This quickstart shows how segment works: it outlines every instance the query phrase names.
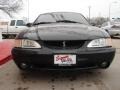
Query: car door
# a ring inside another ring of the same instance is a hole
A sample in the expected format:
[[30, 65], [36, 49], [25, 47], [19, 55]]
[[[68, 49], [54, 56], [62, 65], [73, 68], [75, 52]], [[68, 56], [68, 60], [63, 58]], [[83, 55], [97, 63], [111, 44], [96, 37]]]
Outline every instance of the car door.
[[10, 34], [14, 34], [15, 32], [15, 28], [16, 20], [11, 20], [11, 21], [8, 27], [8, 31], [6, 31]]
[[17, 20], [16, 23], [15, 28], [17, 33], [18, 33], [24, 30], [25, 29], [27, 29], [27, 26], [26, 26], [24, 21], [22, 20]]

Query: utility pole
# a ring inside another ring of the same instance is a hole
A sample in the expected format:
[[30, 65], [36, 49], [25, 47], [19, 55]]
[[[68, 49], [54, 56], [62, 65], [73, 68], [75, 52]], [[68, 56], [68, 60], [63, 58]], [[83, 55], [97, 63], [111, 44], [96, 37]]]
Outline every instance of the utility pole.
[[109, 22], [111, 19], [111, 10], [112, 4], [117, 4], [119, 2], [116, 1], [114, 2], [109, 3]]
[[89, 12], [89, 22], [90, 24], [91, 14], [91, 6], [88, 6]]
[[111, 2], [109, 5], [109, 22], [111, 18]]
[[28, 23], [29, 21], [29, 0], [28, 1]]

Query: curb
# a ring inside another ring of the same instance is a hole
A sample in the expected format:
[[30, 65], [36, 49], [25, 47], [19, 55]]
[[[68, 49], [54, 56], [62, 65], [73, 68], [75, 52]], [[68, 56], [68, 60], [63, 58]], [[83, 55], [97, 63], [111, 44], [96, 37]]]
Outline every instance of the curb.
[[0, 65], [4, 64], [12, 59], [12, 56], [10, 55], [4, 58], [5, 59], [0, 60]]

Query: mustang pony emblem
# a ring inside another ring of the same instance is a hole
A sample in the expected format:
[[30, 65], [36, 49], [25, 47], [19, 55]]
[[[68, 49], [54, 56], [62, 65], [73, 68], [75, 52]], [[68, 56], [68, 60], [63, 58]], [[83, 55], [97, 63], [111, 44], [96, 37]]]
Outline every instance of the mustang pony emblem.
[[66, 47], [65, 41], [63, 41], [63, 47]]

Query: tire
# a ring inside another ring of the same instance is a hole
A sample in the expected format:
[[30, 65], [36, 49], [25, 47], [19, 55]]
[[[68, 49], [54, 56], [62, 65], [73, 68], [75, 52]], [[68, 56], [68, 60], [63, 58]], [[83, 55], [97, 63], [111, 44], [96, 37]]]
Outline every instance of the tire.
[[3, 39], [7, 39], [8, 37], [8, 35], [4, 34], [2, 36]]
[[105, 69], [109, 68], [110, 66], [110, 62], [107, 62], [107, 65], [103, 67], [104, 66], [99, 65], [100, 68]]
[[23, 67], [19, 64], [21, 63], [17, 63], [15, 62], [16, 65], [20, 71], [25, 72], [31, 71], [30, 65], [29, 65], [24, 68], [21, 68]]
[[11, 35], [9, 35], [9, 39], [13, 39], [17, 36], [13, 34]]

